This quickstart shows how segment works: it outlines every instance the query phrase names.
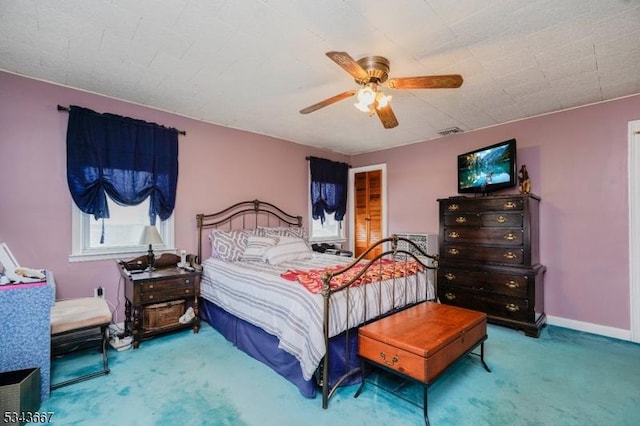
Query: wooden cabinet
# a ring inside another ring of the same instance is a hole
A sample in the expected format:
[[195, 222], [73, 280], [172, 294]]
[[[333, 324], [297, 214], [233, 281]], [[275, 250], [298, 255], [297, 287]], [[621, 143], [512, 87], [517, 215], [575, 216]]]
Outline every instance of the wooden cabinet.
[[523, 330], [527, 336], [539, 337], [540, 330], [545, 324], [543, 283], [545, 267], [539, 264], [539, 197], [531, 194], [521, 195], [512, 195], [481, 197], [455, 197], [439, 200], [440, 224], [440, 266], [438, 272], [438, 298], [444, 303], [486, 312], [490, 322]]
[[[355, 195], [355, 255], [356, 257], [363, 253], [369, 246], [383, 238], [382, 231], [382, 170], [373, 170], [371, 171], [358, 173], [354, 175]], [[369, 254], [366, 258], [370, 259], [383, 251], [381, 246], [376, 251]]]
[[[138, 348], [140, 343], [144, 338], [171, 331], [187, 328], [192, 328], [194, 333], [199, 332], [199, 317], [198, 300], [200, 289], [201, 272], [197, 270], [189, 271], [173, 265], [161, 267], [150, 272], [141, 272], [135, 273], [127, 269], [124, 264], [120, 264], [120, 271], [124, 280], [125, 306], [125, 331], [132, 333], [134, 350]], [[179, 319], [190, 306], [194, 312], [194, 319], [185, 324], [180, 323]]]

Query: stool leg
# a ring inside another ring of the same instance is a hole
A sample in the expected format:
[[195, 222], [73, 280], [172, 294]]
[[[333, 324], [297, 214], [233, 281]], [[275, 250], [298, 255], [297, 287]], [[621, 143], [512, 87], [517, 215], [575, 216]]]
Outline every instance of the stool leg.
[[108, 366], [108, 359], [107, 350], [108, 352], [109, 325], [105, 325], [107, 326], [104, 326], [102, 332], [103, 335], [102, 344], [103, 370], [103, 374], [107, 374], [111, 371], [110, 370]]

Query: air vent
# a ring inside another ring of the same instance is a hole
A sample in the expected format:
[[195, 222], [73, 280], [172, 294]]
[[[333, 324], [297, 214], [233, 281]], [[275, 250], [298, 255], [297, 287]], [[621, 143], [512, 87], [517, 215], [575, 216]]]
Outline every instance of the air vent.
[[463, 130], [458, 127], [449, 127], [451, 128], [446, 128], [436, 132], [442, 136], [444, 136], [452, 134], [459, 133], [463, 132]]

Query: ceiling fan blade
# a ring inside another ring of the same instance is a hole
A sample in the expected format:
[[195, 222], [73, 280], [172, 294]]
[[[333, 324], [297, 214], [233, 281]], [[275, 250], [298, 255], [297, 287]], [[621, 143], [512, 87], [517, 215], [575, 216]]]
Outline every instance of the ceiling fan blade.
[[369, 74], [346, 52], [340, 52], [332, 51], [325, 54], [350, 74], [357, 80], [369, 80]]
[[334, 96], [312, 105], [303, 109], [299, 111], [302, 114], [307, 114], [332, 104], [348, 98], [352, 96], [356, 93], [356, 90], [350, 90], [345, 92], [344, 92]]
[[462, 85], [463, 79], [461, 75], [455, 74], [443, 75], [423, 76], [399, 78], [392, 78], [388, 80], [387, 84], [389, 88], [396, 89], [426, 89], [449, 88], [457, 88]]
[[383, 107], [377, 108], [375, 109], [378, 116], [384, 127], [384, 128], [389, 129], [396, 127], [399, 124], [390, 104], [389, 103]]

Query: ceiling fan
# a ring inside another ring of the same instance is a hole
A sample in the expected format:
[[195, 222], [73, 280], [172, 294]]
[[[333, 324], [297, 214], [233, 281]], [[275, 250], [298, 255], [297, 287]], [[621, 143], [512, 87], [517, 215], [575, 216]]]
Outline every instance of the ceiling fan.
[[391, 97], [384, 94], [380, 89], [381, 84], [386, 82], [387, 87], [394, 89], [420, 89], [457, 88], [461, 86], [463, 79], [461, 75], [456, 74], [408, 77], [388, 79], [390, 64], [389, 60], [381, 56], [366, 56], [356, 61], [346, 52], [331, 51], [326, 53], [328, 57], [349, 73], [361, 88], [344, 92], [300, 110], [300, 114], [308, 114], [329, 105], [356, 95], [358, 101], [354, 106], [370, 115], [377, 114], [384, 127], [388, 129], [396, 127], [398, 122], [389, 102]]

